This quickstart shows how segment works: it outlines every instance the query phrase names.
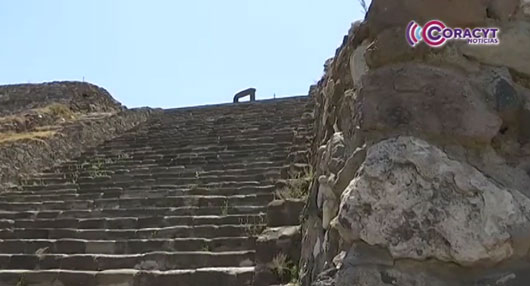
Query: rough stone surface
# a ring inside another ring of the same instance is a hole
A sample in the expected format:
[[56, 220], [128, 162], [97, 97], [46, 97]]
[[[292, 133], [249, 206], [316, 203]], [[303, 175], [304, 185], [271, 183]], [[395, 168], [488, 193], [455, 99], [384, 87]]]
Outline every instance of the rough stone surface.
[[286, 226], [300, 225], [301, 221], [300, 220], [302, 211], [305, 205], [305, 201], [301, 199], [291, 199], [287, 200], [275, 200], [268, 205], [267, 210], [267, 225], [271, 227]]
[[369, 69], [367, 64], [365, 55], [368, 47], [369, 42], [365, 41], [363, 44], [356, 48], [352, 54], [350, 58], [350, 66], [352, 78], [354, 86], [361, 86], [362, 82], [361, 80], [363, 75], [367, 73]]
[[380, 67], [386, 64], [407, 61], [417, 58], [421, 58], [426, 53], [428, 49], [423, 45], [412, 48], [407, 42], [403, 40], [403, 36], [405, 33], [405, 26], [400, 27], [395, 27], [387, 29], [378, 34], [373, 42], [369, 46], [366, 51], [366, 62], [371, 69]]
[[530, 62], [530, 55], [528, 52], [530, 49], [530, 23], [525, 21], [518, 21], [516, 22], [509, 22], [505, 23], [501, 26], [500, 43], [498, 46], [484, 46], [462, 45], [461, 49], [464, 55], [471, 57], [481, 62], [492, 65], [499, 66], [505, 66], [525, 75], [530, 77], [530, 66], [526, 63]]
[[[432, 285], [445, 286], [467, 286], [471, 285], [484, 286], [500, 285], [507, 286], [520, 286], [527, 285], [529, 277], [528, 270], [530, 265], [526, 262], [520, 262], [519, 266], [507, 264], [500, 266], [495, 270], [488, 268], [481, 268], [474, 271], [467, 271], [464, 267], [460, 267], [453, 264], [434, 261], [419, 261], [407, 260], [393, 261], [388, 253], [383, 249], [361, 243], [356, 243], [349, 249], [343, 265], [336, 270], [332, 269], [321, 274], [314, 285], [378, 285], [382, 286], [391, 285], [421, 285], [428, 286]], [[324, 280], [327, 284], [318, 284]]]
[[269, 263], [277, 254], [282, 253], [288, 256], [293, 261], [298, 261], [300, 255], [298, 250], [301, 249], [292, 244], [300, 244], [301, 238], [300, 226], [285, 226], [287, 227], [268, 228], [260, 235], [257, 241], [256, 252], [256, 261]]
[[520, 4], [520, 0], [490, 0], [487, 6], [488, 17], [503, 21], [509, 20], [514, 17], [518, 9]]
[[339, 201], [338, 197], [334, 194], [333, 189], [334, 176], [327, 177], [325, 176], [320, 176], [318, 181], [319, 183], [318, 197], [317, 200], [318, 207], [322, 209], [322, 226], [324, 229], [328, 229], [330, 225], [331, 221], [336, 214], [338, 210], [339, 205]]
[[480, 26], [485, 20], [487, 16], [485, 1], [477, 0], [460, 1], [442, 0], [398, 0], [396, 1], [373, 1], [367, 16], [367, 20], [371, 35], [376, 35], [387, 28], [396, 26], [405, 27], [411, 20], [415, 20], [422, 25], [427, 21], [434, 19], [438, 19], [444, 21], [447, 25], [455, 27], [464, 27], [474, 25]]
[[484, 99], [465, 77], [458, 73], [435, 67], [418, 64], [403, 64], [378, 69], [372, 72], [369, 77], [365, 77], [363, 83], [364, 87], [360, 94], [360, 110], [364, 116], [361, 128], [368, 130], [398, 131], [407, 134], [427, 134], [434, 137], [459, 139], [465, 142], [489, 142], [499, 132], [502, 122], [498, 115], [489, 109]]
[[[380, 142], [368, 149], [366, 161], [361, 168], [359, 176], [354, 179], [344, 193], [339, 214], [339, 223], [352, 231], [352, 236], [373, 245], [381, 245], [388, 248], [394, 258], [411, 258], [418, 259], [435, 258], [442, 261], [450, 261], [465, 265], [484, 262], [496, 263], [511, 257], [514, 253], [510, 232], [514, 229], [529, 226], [527, 209], [530, 208], [530, 201], [513, 190], [501, 188], [472, 167], [450, 159], [440, 150], [424, 141], [409, 137], [401, 137]], [[516, 251], [526, 253], [528, 248]]]

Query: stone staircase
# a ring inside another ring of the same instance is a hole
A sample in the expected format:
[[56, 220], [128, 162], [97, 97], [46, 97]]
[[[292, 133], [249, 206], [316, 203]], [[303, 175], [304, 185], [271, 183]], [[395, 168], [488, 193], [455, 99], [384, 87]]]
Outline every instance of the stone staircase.
[[255, 239], [264, 227], [266, 206], [274, 198], [275, 182], [286, 175], [294, 165], [287, 160], [288, 154], [304, 154], [310, 130], [302, 118], [307, 99], [303, 96], [284, 99], [168, 110], [135, 129], [88, 152], [76, 159], [54, 167], [12, 189], [0, 194], [0, 285], [24, 286], [29, 285], [178, 285], [252, 285], [254, 273]]

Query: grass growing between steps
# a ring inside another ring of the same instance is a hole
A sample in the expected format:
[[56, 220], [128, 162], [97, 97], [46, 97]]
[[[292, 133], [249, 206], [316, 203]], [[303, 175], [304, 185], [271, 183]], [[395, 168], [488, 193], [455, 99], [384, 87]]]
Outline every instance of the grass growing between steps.
[[279, 254], [275, 256], [268, 266], [272, 271], [278, 278], [282, 283], [290, 283], [290, 285], [300, 285], [299, 276], [298, 266], [294, 263], [283, 253], [279, 253]]
[[17, 283], [16, 286], [25, 286], [29, 285], [25, 282], [25, 279], [23, 275]]
[[221, 208], [221, 214], [222, 216], [226, 216], [229, 215], [230, 205], [229, 206], [229, 201], [227, 200], [225, 200], [223, 206]]
[[307, 197], [310, 184], [314, 178], [314, 174], [312, 168], [308, 168], [296, 174], [292, 175], [290, 179], [288, 179], [286, 187], [276, 191], [275, 194], [276, 198], [284, 200], [291, 199], [306, 199]]

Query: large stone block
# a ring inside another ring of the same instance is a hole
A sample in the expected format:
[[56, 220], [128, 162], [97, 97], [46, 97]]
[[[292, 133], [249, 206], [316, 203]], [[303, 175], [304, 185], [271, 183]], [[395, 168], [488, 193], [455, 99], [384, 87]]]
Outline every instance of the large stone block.
[[528, 241], [530, 206], [530, 200], [517, 191], [504, 188], [481, 173], [470, 165], [450, 159], [443, 151], [425, 141], [411, 137], [400, 137], [383, 141], [369, 148], [366, 159], [357, 176], [349, 185], [342, 197], [338, 220], [342, 227], [349, 231], [351, 238], [364, 241], [371, 245], [385, 246], [394, 258], [404, 258], [421, 259], [434, 258], [440, 261], [454, 262], [461, 265], [492, 264], [520, 255], [528, 254], [528, 245], [517, 241]]
[[301, 222], [300, 218], [305, 204], [305, 200], [297, 199], [290, 199], [288, 200], [276, 200], [270, 203], [267, 208], [267, 225], [271, 227], [286, 226], [299, 225]]
[[256, 262], [266, 264], [271, 262], [277, 254], [282, 253], [295, 263], [299, 261], [300, 257], [301, 233], [301, 226], [286, 226], [288, 227], [267, 228], [256, 241]]
[[415, 20], [422, 25], [427, 21], [437, 19], [444, 21], [448, 26], [462, 27], [483, 24], [487, 16], [486, 3], [482, 0], [450, 1], [452, 0], [396, 0], [392, 1], [384, 0], [373, 0], [367, 18], [371, 36], [375, 36], [380, 32], [390, 27], [397, 27], [395, 26], [405, 27], [411, 20]]
[[362, 112], [362, 120], [361, 129], [368, 131], [375, 131], [390, 132], [396, 134], [420, 134], [440, 138], [470, 142], [489, 143], [498, 132], [502, 124], [502, 120], [485, 102], [485, 98], [471, 85], [466, 77], [458, 72], [421, 64], [409, 63], [376, 69], [363, 78], [363, 87], [358, 98], [358, 112]]
[[429, 48], [425, 45], [422, 45], [412, 48], [404, 38], [406, 26], [399, 26], [397, 27], [393, 27], [380, 32], [376, 37], [373, 43], [372, 42], [366, 51], [366, 62], [371, 69], [377, 68], [387, 64], [408, 61], [416, 58], [420, 58], [426, 53]]
[[350, 70], [354, 87], [360, 87], [362, 82], [361, 78], [368, 72], [369, 68], [367, 64], [365, 55], [367, 51], [369, 45], [369, 41], [365, 41], [356, 48], [350, 57]]
[[340, 269], [330, 277], [333, 284], [314, 284], [314, 286], [328, 285], [343, 286], [353, 286], [368, 285], [372, 286], [401, 285], [433, 286], [467, 286], [471, 285], [482, 286], [490, 286], [494, 285], [505, 286], [519, 286], [528, 285], [530, 264], [525, 260], [512, 261], [507, 264], [498, 265], [494, 268], [482, 267], [478, 269], [461, 267], [451, 263], [446, 263], [433, 260], [429, 261], [399, 260], [393, 262], [388, 253], [376, 246], [370, 246], [363, 243], [356, 243], [348, 252]]
[[501, 26], [500, 39], [500, 45], [494, 46], [461, 45], [461, 49], [462, 53], [467, 56], [486, 64], [500, 66], [505, 66], [525, 75], [530, 76], [530, 65], [528, 64], [530, 61], [530, 23], [525, 21], [520, 21], [516, 22], [508, 22]]

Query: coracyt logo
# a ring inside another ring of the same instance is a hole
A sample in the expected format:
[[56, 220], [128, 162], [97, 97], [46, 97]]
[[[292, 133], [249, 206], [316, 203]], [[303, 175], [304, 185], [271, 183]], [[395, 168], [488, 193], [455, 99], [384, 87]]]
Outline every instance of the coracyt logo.
[[428, 45], [435, 48], [443, 46], [448, 40], [464, 40], [471, 45], [498, 45], [500, 41], [498, 37], [501, 29], [495, 27], [481, 28], [453, 28], [449, 27], [439, 20], [433, 20], [426, 23], [423, 27], [414, 21], [411, 21], [408, 25], [406, 31], [406, 38], [409, 44], [414, 47], [423, 41]]

